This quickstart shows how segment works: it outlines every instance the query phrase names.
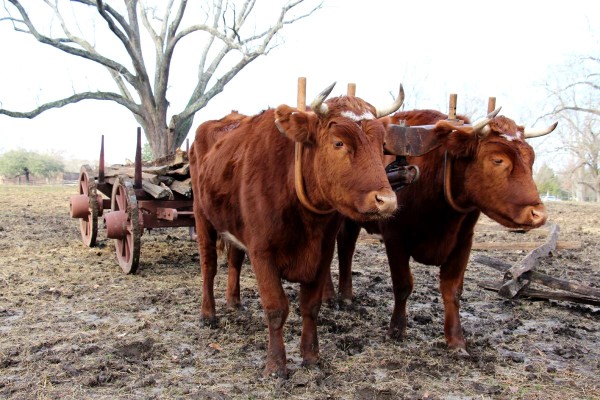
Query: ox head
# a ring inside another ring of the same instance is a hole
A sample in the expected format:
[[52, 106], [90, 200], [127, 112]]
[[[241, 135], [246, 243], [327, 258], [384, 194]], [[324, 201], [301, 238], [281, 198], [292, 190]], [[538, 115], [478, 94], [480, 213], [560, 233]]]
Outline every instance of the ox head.
[[301, 143], [306, 152], [303, 162], [306, 167], [306, 173], [304, 177], [311, 201], [320, 203], [320, 208], [333, 208], [350, 218], [357, 220], [367, 220], [390, 216], [397, 208], [396, 197], [387, 179], [384, 167], [383, 142], [388, 120], [382, 117], [397, 110], [401, 106], [404, 95], [402, 86], [397, 100], [391, 107], [379, 109], [357, 97], [343, 96], [325, 100], [333, 88], [333, 84], [318, 96], [311, 105], [311, 111], [303, 111], [282, 104], [275, 111], [276, 125], [283, 134], [294, 142]]
[[[532, 176], [532, 168], [535, 156], [533, 149], [524, 139], [549, 133], [556, 128], [556, 123], [546, 129], [535, 131], [528, 131], [510, 119], [503, 116], [492, 117], [491, 115], [469, 126], [459, 127], [453, 126], [446, 121], [441, 121], [436, 124], [437, 134], [447, 134], [447, 150], [450, 157], [456, 160], [464, 160], [464, 178], [462, 192], [457, 192], [457, 196], [478, 208], [489, 217], [510, 228], [530, 229], [543, 225], [547, 218], [546, 210], [541, 200]], [[461, 161], [457, 161], [457, 167], [460, 167]]]

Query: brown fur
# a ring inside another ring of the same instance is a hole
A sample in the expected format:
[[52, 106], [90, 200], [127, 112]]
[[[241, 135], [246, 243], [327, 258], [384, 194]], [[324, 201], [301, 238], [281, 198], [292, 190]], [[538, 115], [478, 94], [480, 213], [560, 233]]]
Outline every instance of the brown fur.
[[[391, 118], [393, 124], [405, 119], [407, 126], [437, 124], [433, 132], [445, 140], [442, 146], [421, 157], [408, 157], [408, 163], [419, 166], [421, 174], [418, 181], [397, 192], [399, 209], [392, 219], [373, 223], [359, 224], [346, 218], [337, 237], [340, 274], [339, 290], [342, 301], [352, 301], [351, 261], [360, 227], [365, 227], [369, 232], [383, 234], [393, 285], [395, 304], [390, 323], [390, 335], [395, 338], [405, 338], [407, 325], [406, 308], [407, 299], [414, 288], [409, 262], [410, 258], [423, 264], [440, 266], [440, 288], [445, 308], [445, 338], [451, 348], [467, 349], [459, 317], [459, 300], [472, 243], [474, 227], [481, 211], [506, 227], [527, 229], [541, 226], [547, 218], [532, 177], [533, 150], [522, 138], [523, 128], [506, 117], [498, 116], [489, 123], [492, 132], [484, 138], [479, 138], [466, 126], [453, 129], [453, 125], [445, 121], [446, 115], [432, 110], [417, 110], [398, 113]], [[452, 191], [456, 203], [463, 207], [471, 207], [472, 211], [465, 213], [455, 211], [445, 200], [443, 190], [444, 156], [446, 151], [453, 164]], [[325, 298], [333, 296], [333, 285], [328, 281]], [[499, 135], [507, 135], [515, 139], [510, 141]]]
[[[341, 112], [351, 110], [361, 115], [366, 111], [374, 112], [373, 107], [358, 98], [344, 96], [326, 101], [330, 111], [326, 117], [318, 117], [314, 112], [303, 112], [283, 104], [275, 110], [269, 109], [256, 116], [248, 117], [235, 113], [217, 121], [209, 121], [198, 127], [190, 158], [196, 222], [203, 280], [202, 319], [212, 325], [217, 323], [214, 301], [213, 287], [216, 270], [216, 240], [218, 234], [228, 232], [244, 245], [254, 269], [269, 331], [269, 343], [264, 373], [285, 376], [287, 372], [282, 330], [289, 311], [288, 301], [281, 285], [281, 279], [300, 283], [300, 307], [303, 319], [301, 350], [305, 364], [314, 364], [318, 359], [318, 343], [316, 329], [316, 319], [321, 302], [323, 287], [333, 255], [336, 234], [343, 214], [352, 219], [365, 220], [387, 216], [396, 208], [395, 198], [384, 172], [383, 157], [384, 120], [368, 120], [357, 122], [341, 116]], [[314, 206], [320, 209], [334, 208], [336, 212], [324, 215], [314, 214], [300, 204], [294, 188], [294, 141], [304, 144], [303, 174], [307, 195]], [[244, 256], [244, 249], [232, 247], [228, 253], [229, 275], [226, 304], [231, 307], [239, 307], [239, 272]], [[388, 197], [392, 208], [382, 209], [375, 195]], [[357, 169], [365, 173], [356, 174]]]

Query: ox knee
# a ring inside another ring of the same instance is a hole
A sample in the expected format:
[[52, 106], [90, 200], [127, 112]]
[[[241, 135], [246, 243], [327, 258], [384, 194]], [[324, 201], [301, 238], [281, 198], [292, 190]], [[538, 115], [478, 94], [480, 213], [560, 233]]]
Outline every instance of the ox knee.
[[274, 330], [278, 330], [282, 329], [285, 322], [287, 318], [288, 313], [288, 309], [280, 309], [282, 310], [277, 310], [265, 311], [265, 315], [267, 324], [269, 328]]

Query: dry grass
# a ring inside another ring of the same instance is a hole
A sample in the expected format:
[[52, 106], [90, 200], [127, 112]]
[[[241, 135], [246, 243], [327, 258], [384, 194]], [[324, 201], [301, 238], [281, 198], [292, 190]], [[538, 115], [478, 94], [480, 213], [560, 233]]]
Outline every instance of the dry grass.
[[[123, 276], [116, 262], [112, 243], [101, 234], [100, 247], [88, 249], [81, 244], [76, 222], [68, 218], [68, 197], [77, 191], [74, 187], [22, 186], [0, 186], [0, 397], [15, 399], [230, 399], [292, 398], [297, 399], [600, 399], [600, 330], [599, 311], [590, 307], [556, 302], [506, 301], [476, 285], [479, 279], [500, 279], [498, 272], [478, 264], [469, 265], [462, 304], [463, 325], [469, 342], [470, 358], [448, 353], [443, 340], [443, 312], [437, 288], [437, 267], [414, 265], [416, 289], [409, 302], [408, 340], [398, 343], [385, 337], [392, 300], [384, 248], [375, 240], [359, 242], [354, 279], [356, 300], [351, 310], [324, 304], [320, 314], [321, 367], [312, 370], [301, 368], [298, 347], [301, 323], [297, 310], [297, 285], [285, 283], [292, 310], [285, 330], [290, 372], [288, 381], [261, 378], [267, 338], [251, 267], [243, 269], [242, 294], [245, 309], [237, 313], [224, 312], [225, 268], [220, 269], [217, 281], [217, 309], [221, 317], [219, 330], [199, 326], [200, 281], [197, 250], [184, 229], [157, 230], [142, 236], [142, 265], [137, 276]], [[582, 241], [582, 249], [555, 252], [543, 265], [544, 272], [600, 286], [599, 205], [551, 202], [550, 217], [561, 225], [561, 239]], [[506, 231], [483, 231], [486, 240], [523, 240]], [[523, 256], [524, 252], [485, 252], [512, 263]], [[526, 240], [536, 240], [544, 234], [531, 232]]]

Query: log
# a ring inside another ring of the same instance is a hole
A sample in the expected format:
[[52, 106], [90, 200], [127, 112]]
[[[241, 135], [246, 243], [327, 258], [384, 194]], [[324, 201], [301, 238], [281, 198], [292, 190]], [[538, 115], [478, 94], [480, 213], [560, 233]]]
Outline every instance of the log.
[[171, 190], [187, 197], [192, 197], [191, 178], [189, 178], [183, 181], [174, 180], [169, 186]]
[[[549, 275], [535, 271], [529, 271], [523, 274], [523, 278], [527, 279], [533, 282], [555, 289], [576, 293], [581, 295], [595, 298], [600, 302], [600, 289], [591, 287], [578, 283], [552, 277]], [[473, 259], [473, 261], [493, 268], [504, 273], [511, 268], [511, 264], [505, 262], [485, 255], [476, 255]]]
[[159, 185], [161, 187], [165, 190], [167, 191], [168, 195], [168, 199], [170, 200], [174, 200], [174, 195], [170, 188], [168, 186], [161, 182]]
[[149, 194], [153, 197], [157, 199], [161, 199], [168, 198], [170, 194], [172, 197], [172, 192], [166, 190], [162, 187], [158, 185], [153, 184], [143, 179], [142, 183], [142, 187], [145, 192]]
[[177, 169], [171, 170], [168, 171], [168, 174], [171, 175], [175, 175], [188, 176], [190, 175], [189, 170], [189, 164], [186, 164], [181, 167]]
[[[473, 243], [472, 248], [474, 250], [534, 250], [540, 246], [540, 242], [480, 242], [478, 243]], [[557, 241], [556, 246], [556, 250], [565, 250], [580, 249], [582, 246], [581, 242], [577, 241]]]
[[[600, 298], [596, 298], [574, 293], [555, 292], [538, 290], [530, 288], [522, 288], [518, 295], [519, 298], [527, 297], [532, 299], [553, 300], [559, 300], [592, 305], [600, 307]], [[482, 288], [498, 292], [502, 286], [502, 281], [478, 281], [477, 284]]]
[[533, 269], [536, 265], [539, 258], [547, 256], [551, 251], [555, 250], [558, 239], [559, 226], [553, 223], [550, 228], [548, 239], [545, 243], [532, 251], [527, 255], [517, 264], [513, 266], [506, 271], [504, 277], [504, 284], [498, 293], [502, 296], [508, 298], [513, 298], [518, 292], [522, 288], [528, 284], [528, 279], [521, 279], [521, 275]]
[[157, 166], [162, 165], [179, 166], [183, 164], [188, 161], [187, 153], [181, 149], [177, 149], [174, 154], [171, 154], [161, 158], [152, 161], [152, 164]]
[[[105, 169], [105, 178], [115, 178], [121, 175], [127, 176], [134, 179], [135, 172], [133, 167], [114, 166], [110, 166]], [[142, 173], [142, 179], [147, 181], [155, 185], [158, 185], [159, 181], [157, 176], [153, 174], [146, 173]]]
[[150, 174], [159, 175], [164, 175], [169, 171], [170, 167], [167, 165], [163, 166], [156, 166], [142, 167], [142, 172], [145, 172]]
[[164, 183], [165, 185], [169, 186], [176, 180], [173, 177], [164, 175], [157, 176], [160, 183]]

